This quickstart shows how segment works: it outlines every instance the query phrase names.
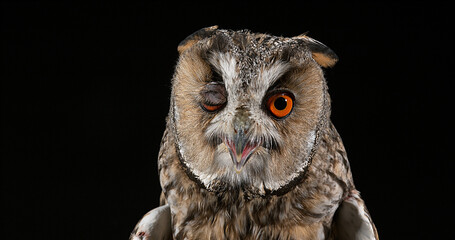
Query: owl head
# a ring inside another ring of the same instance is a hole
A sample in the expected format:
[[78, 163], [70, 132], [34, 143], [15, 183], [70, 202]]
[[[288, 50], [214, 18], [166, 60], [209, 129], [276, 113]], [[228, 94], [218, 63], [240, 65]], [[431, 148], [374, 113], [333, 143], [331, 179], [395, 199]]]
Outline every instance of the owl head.
[[182, 41], [178, 47], [179, 57], [172, 84], [170, 119], [180, 162], [190, 178], [204, 188], [214, 192], [224, 192], [231, 189], [243, 189], [260, 196], [287, 192], [303, 177], [314, 156], [320, 133], [327, 125], [330, 109], [326, 84], [321, 67], [332, 67], [337, 61], [336, 54], [323, 44], [304, 35], [289, 38], [253, 33], [247, 30], [236, 31], [219, 29], [215, 26], [197, 31]]

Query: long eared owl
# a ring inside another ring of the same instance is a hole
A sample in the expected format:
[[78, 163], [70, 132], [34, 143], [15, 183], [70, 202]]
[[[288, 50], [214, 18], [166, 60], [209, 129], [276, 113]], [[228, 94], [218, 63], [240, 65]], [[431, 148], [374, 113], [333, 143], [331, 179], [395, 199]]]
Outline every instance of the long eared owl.
[[377, 231], [361, 198], [353, 183], [350, 167], [342, 141], [330, 119], [330, 100], [322, 69], [333, 66], [338, 59], [335, 53], [322, 43], [304, 35], [289, 38], [253, 33], [247, 30], [236, 31], [219, 29], [215, 26], [202, 29], [185, 38], [178, 47], [179, 59], [173, 76], [170, 109], [158, 159], [160, 181], [162, 189], [161, 206], [149, 212], [138, 224], [131, 235], [131, 239], [378, 239]]

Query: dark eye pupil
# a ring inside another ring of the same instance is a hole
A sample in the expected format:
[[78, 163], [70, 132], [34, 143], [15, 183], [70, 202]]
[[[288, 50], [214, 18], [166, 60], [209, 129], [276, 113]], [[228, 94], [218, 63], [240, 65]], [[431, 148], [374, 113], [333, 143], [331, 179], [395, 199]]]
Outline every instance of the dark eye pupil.
[[277, 110], [282, 110], [286, 108], [287, 104], [287, 100], [285, 98], [281, 97], [280, 97], [275, 100], [274, 105]]

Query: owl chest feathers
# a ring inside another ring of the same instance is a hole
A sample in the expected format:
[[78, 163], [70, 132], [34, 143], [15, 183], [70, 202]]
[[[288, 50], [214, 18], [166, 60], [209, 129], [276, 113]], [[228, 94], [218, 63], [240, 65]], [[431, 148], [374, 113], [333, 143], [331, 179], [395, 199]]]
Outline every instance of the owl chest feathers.
[[172, 132], [167, 130], [164, 135], [159, 159], [159, 167], [161, 184], [171, 211], [174, 238], [179, 239], [284, 239], [326, 239], [330, 232], [332, 218], [341, 201], [346, 197], [348, 191], [353, 188], [351, 175], [343, 146], [339, 137], [334, 128], [331, 124], [323, 133], [315, 155], [304, 179], [297, 183], [287, 193], [279, 195], [253, 196], [249, 194], [248, 189], [227, 189], [222, 192], [211, 192], [194, 182], [179, 162], [177, 150], [173, 145]]

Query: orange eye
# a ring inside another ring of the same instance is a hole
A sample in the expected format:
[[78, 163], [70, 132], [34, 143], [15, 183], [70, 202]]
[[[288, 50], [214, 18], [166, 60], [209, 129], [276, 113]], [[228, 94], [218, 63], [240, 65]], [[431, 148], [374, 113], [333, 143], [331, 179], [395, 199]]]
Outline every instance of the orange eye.
[[211, 112], [215, 111], [219, 109], [223, 106], [223, 104], [219, 105], [212, 105], [202, 104], [202, 107], [207, 111]]
[[225, 88], [224, 85], [217, 82], [213, 82], [208, 84], [201, 90], [200, 94], [201, 98], [201, 102], [200, 104], [203, 110], [207, 111], [208, 112], [214, 112], [220, 109], [226, 104], [227, 98], [227, 93]]
[[272, 115], [278, 118], [283, 118], [289, 115], [291, 112], [293, 108], [293, 104], [294, 98], [292, 94], [287, 92], [281, 92], [273, 95], [268, 98], [266, 105], [267, 109], [269, 110]]

